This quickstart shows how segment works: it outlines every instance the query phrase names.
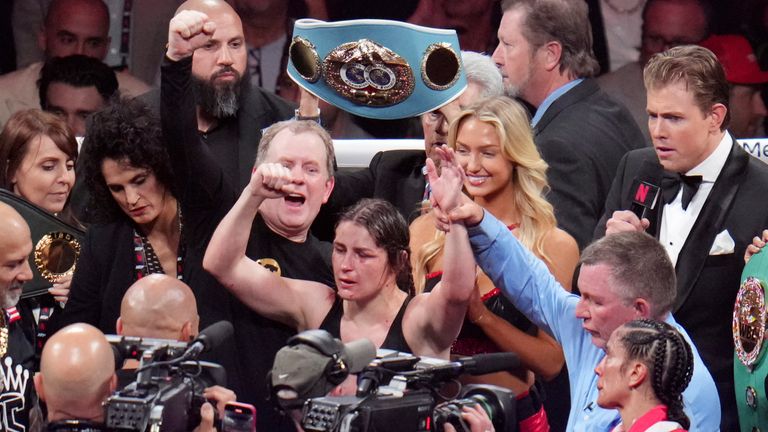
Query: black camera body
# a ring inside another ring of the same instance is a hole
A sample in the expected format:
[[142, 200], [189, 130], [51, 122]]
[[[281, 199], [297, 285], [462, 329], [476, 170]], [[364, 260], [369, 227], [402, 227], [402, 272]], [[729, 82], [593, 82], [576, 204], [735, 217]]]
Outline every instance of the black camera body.
[[107, 336], [124, 358], [140, 359], [140, 363], [135, 380], [108, 398], [104, 404], [105, 412], [105, 425], [111, 431], [138, 431], [186, 432], [195, 428], [200, 422], [200, 409], [205, 400], [203, 393], [206, 387], [217, 385], [226, 386], [226, 373], [220, 365], [196, 360], [184, 360], [190, 357], [188, 344], [158, 339], [123, 338], [112, 336]]
[[455, 369], [449, 370], [442, 361], [437, 362], [406, 355], [376, 360], [358, 375], [358, 394], [354, 396], [308, 398], [303, 408], [302, 425], [305, 431], [320, 432], [423, 432], [442, 431], [444, 424], [450, 423], [460, 432], [469, 432], [469, 427], [461, 417], [461, 407], [479, 405], [486, 411], [498, 432], [517, 432], [516, 410], [514, 393], [510, 389], [489, 385], [469, 385], [462, 387], [457, 399], [446, 400], [437, 391], [446, 382], [453, 380], [457, 375], [454, 363], [448, 364]]

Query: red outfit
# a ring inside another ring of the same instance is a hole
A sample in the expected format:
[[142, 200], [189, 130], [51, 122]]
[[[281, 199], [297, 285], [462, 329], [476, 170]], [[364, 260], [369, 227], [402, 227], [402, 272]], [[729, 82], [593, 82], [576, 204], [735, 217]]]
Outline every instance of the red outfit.
[[[611, 432], [643, 432], [647, 431], [652, 432], [688, 432], [678, 424], [668, 420], [666, 405], [658, 405], [647, 412], [636, 420], [627, 430], [623, 424], [617, 425]], [[667, 423], [662, 425], [663, 421]]]

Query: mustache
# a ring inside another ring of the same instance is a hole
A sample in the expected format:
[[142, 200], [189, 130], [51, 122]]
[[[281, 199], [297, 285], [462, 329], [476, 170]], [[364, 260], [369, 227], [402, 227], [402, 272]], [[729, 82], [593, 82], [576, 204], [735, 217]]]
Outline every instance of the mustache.
[[212, 82], [217, 78], [225, 74], [229, 73], [234, 75], [236, 79], [236, 81], [239, 81], [241, 77], [240, 73], [232, 67], [230, 66], [224, 66], [219, 69], [219, 70], [215, 72], [211, 75], [210, 80]]

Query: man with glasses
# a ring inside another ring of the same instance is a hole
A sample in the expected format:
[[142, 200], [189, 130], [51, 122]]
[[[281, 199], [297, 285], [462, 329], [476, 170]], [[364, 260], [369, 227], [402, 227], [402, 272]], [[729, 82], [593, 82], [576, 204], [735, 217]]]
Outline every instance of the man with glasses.
[[642, 37], [638, 61], [630, 63], [611, 73], [601, 76], [598, 80], [600, 87], [613, 98], [627, 107], [643, 133], [649, 146], [651, 141], [647, 126], [648, 118], [646, 111], [646, 92], [643, 82], [642, 72], [649, 59], [655, 54], [676, 46], [699, 43], [709, 35], [709, 27], [711, 15], [711, 7], [701, 0], [649, 0], [646, 4], [643, 13]]

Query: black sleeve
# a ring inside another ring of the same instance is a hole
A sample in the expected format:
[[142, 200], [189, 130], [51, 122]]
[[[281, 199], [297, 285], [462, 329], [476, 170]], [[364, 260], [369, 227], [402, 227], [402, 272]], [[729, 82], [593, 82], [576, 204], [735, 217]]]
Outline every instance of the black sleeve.
[[103, 254], [99, 254], [94, 247], [99, 244], [99, 240], [95, 235], [95, 230], [92, 228], [87, 231], [82, 247], [70, 288], [69, 298], [64, 309], [61, 314], [54, 314], [49, 323], [50, 330], [48, 334], [52, 334], [57, 330], [67, 325], [79, 322], [87, 323], [100, 328], [103, 291], [102, 286], [104, 280], [103, 273], [108, 271], [108, 267], [98, 258], [104, 258]]
[[614, 211], [621, 209], [622, 205], [622, 192], [624, 188], [623, 181], [625, 174], [627, 162], [627, 155], [625, 154], [620, 161], [610, 189], [606, 199], [604, 211], [594, 231], [593, 240], [596, 240], [605, 236], [606, 225], [607, 221], [612, 215]]
[[173, 165], [176, 189], [180, 200], [185, 207], [189, 206], [215, 208], [221, 204], [225, 179], [223, 171], [218, 163], [214, 160], [205, 144], [201, 140], [198, 134], [195, 99], [191, 86], [191, 77], [192, 57], [175, 62], [166, 57], [161, 67], [161, 107], [160, 111], [164, 136], [169, 154]]
[[312, 226], [312, 233], [319, 239], [325, 241], [332, 241], [334, 236], [334, 228], [341, 212], [346, 208], [354, 204], [362, 198], [373, 198], [375, 183], [375, 178], [374, 174], [376, 166], [381, 158], [383, 152], [378, 152], [373, 158], [368, 168], [364, 168], [354, 171], [335, 173], [335, 185], [327, 203], [323, 205]]
[[603, 203], [598, 201], [598, 192], [594, 190], [587, 191], [586, 188], [596, 187], [601, 181], [601, 170], [589, 154], [585, 154], [586, 149], [567, 141], [562, 137], [551, 137], [543, 143], [537, 143], [543, 158], [549, 165], [547, 172], [548, 179], [551, 191], [546, 197], [553, 205], [558, 225], [575, 238], [581, 250], [587, 246], [600, 216]]

